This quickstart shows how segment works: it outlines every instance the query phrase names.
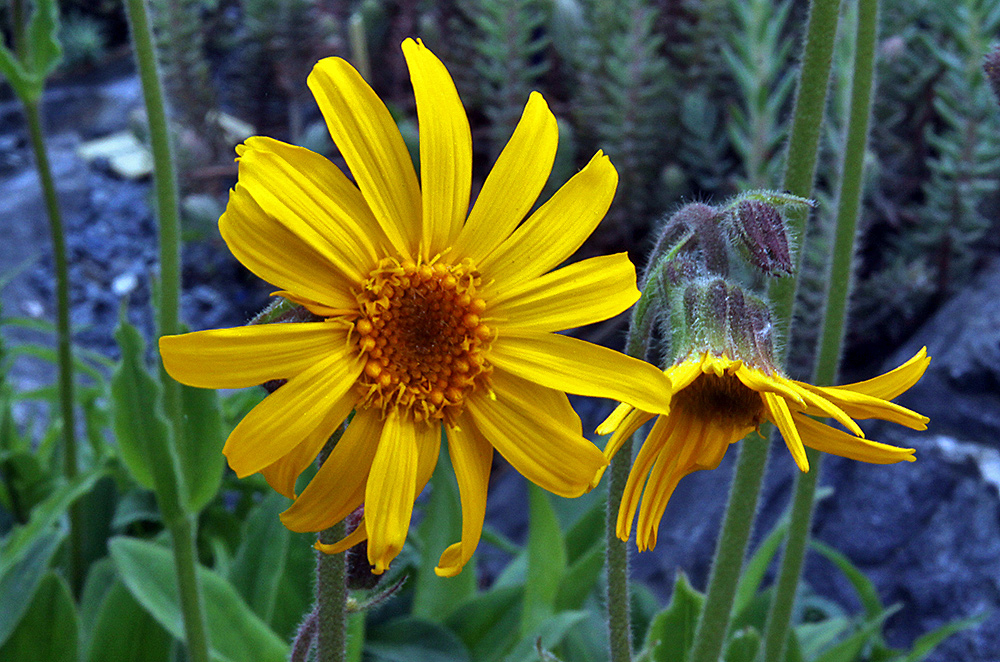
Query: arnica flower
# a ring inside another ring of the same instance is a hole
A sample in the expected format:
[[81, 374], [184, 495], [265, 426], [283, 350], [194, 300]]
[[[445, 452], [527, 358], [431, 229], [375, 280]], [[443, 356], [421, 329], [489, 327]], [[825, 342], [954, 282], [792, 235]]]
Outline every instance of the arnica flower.
[[[763, 342], [737, 360], [732, 345], [725, 351], [693, 350], [664, 371], [671, 381], [671, 412], [658, 416], [635, 459], [625, 487], [617, 520], [617, 537], [627, 541], [638, 509], [636, 542], [640, 551], [655, 548], [659, 523], [668, 502], [680, 479], [694, 471], [717, 468], [730, 444], [735, 443], [767, 421], [776, 425], [800, 471], [809, 469], [804, 447], [878, 465], [914, 460], [914, 449], [900, 448], [866, 439], [856, 420], [878, 418], [924, 431], [929, 419], [890, 401], [919, 381], [930, 360], [924, 348], [899, 368], [867, 381], [835, 387], [819, 387], [785, 377], [771, 364], [769, 343]], [[613, 432], [604, 453], [610, 460], [629, 437], [657, 415], [623, 403], [598, 428], [599, 435]], [[769, 317], [751, 305], [741, 307], [749, 317], [747, 336], [767, 339], [763, 329], [770, 326]], [[849, 433], [820, 422], [812, 417], [830, 418], [845, 427]]]
[[421, 42], [407, 39], [402, 46], [415, 93], [420, 136], [420, 184], [405, 144], [385, 105], [347, 62], [336, 57], [319, 61], [307, 80], [355, 184], [321, 155], [265, 137], [251, 138], [238, 148], [239, 178], [219, 227], [230, 250], [251, 271], [282, 290], [277, 293], [323, 319], [317, 322], [269, 324], [164, 337], [159, 344], [167, 372], [181, 383], [208, 388], [234, 388], [288, 379], [235, 427], [223, 451], [240, 478], [260, 471], [278, 492], [295, 499], [295, 481], [353, 409], [355, 416], [323, 465], [281, 519], [294, 531], [320, 531], [335, 524], [363, 504], [365, 515], [359, 527], [338, 544], [318, 546], [332, 554], [365, 540], [374, 573], [382, 573], [404, 545], [414, 501], [434, 471], [444, 427], [462, 503], [462, 537], [441, 556], [437, 574], [456, 575], [476, 548], [483, 524], [488, 480], [494, 448], [528, 479], [561, 496], [583, 494], [606, 457], [581, 434], [581, 423], [564, 393], [613, 398], [659, 414], [668, 411], [669, 382], [659, 369], [619, 353], [554, 332], [606, 319], [628, 308], [638, 297], [633, 266], [624, 254], [593, 258], [552, 271], [577, 250], [602, 219], [614, 196], [618, 174], [602, 152], [526, 219], [551, 172], [557, 141], [557, 123], [540, 94], [532, 93], [514, 133], [469, 209], [473, 155], [469, 122], [453, 82], [444, 65]]

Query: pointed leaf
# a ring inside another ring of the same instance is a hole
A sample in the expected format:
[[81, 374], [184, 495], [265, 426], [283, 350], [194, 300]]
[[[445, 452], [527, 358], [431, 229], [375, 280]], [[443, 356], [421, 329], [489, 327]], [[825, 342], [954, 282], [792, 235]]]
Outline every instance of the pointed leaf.
[[[241, 662], [248, 659], [257, 662], [283, 662], [288, 659], [289, 647], [245, 604], [231, 584], [216, 573], [200, 566], [197, 575], [203, 594], [211, 651], [214, 657], [225, 662]], [[133, 597], [175, 638], [183, 640], [184, 630], [179, 603], [180, 599], [172, 555], [169, 551], [151, 542], [128, 538], [118, 537], [110, 542], [109, 547], [120, 576]]]
[[279, 514], [288, 507], [288, 501], [279, 494], [273, 493], [268, 496], [249, 513], [243, 532], [239, 549], [229, 571], [229, 578], [233, 585], [253, 611], [266, 622], [271, 622], [279, 584], [286, 567], [289, 547], [289, 532], [280, 521]]
[[644, 648], [649, 651], [649, 661], [654, 662], [684, 662], [693, 643], [694, 636], [702, 606], [705, 598], [701, 593], [692, 588], [685, 574], [679, 571], [675, 583], [673, 594], [669, 606], [654, 617], [648, 629]]
[[924, 659], [941, 643], [947, 638], [956, 633], [975, 626], [985, 620], [989, 613], [985, 612], [974, 616], [949, 622], [940, 627], [917, 638], [912, 649], [903, 662], [919, 662]]
[[50, 570], [43, 578], [28, 609], [23, 615], [17, 628], [0, 648], [0, 658], [6, 662], [77, 662], [79, 654], [79, 627], [77, 613], [69, 587], [64, 579]]
[[566, 570], [566, 551], [564, 539], [548, 493], [534, 484], [529, 484], [529, 511], [528, 562], [524, 596], [524, 606], [520, 630], [522, 638], [537, 629], [542, 622], [555, 613], [555, 603], [561, 580]]
[[54, 0], [35, 0], [35, 8], [27, 28], [27, 65], [33, 77], [37, 82], [39, 97], [45, 79], [58, 65], [62, 58], [62, 50], [58, 40], [59, 26], [58, 3]]
[[494, 587], [488, 591], [474, 596], [457, 606], [444, 624], [463, 641], [473, 659], [479, 662], [490, 662], [501, 659], [506, 651], [512, 647], [518, 638], [517, 627], [520, 617], [520, 610], [523, 594], [523, 585]]
[[8, 640], [27, 611], [55, 552], [64, 534], [51, 531], [44, 531], [33, 539], [26, 552], [18, 562], [6, 566], [6, 570], [0, 573], [0, 646]]
[[221, 482], [225, 460], [222, 451], [225, 440], [217, 391], [181, 385], [181, 396], [184, 418], [183, 433], [177, 440], [177, 453], [187, 492], [186, 503], [188, 512], [198, 513], [215, 497]]
[[115, 580], [108, 591], [97, 615], [93, 633], [89, 641], [87, 658], [87, 662], [168, 662], [173, 638], [135, 599], [120, 580]]

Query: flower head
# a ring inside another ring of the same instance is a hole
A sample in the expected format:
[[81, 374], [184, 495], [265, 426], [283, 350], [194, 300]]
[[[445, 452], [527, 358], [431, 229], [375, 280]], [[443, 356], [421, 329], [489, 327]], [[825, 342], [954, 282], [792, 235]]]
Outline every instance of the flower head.
[[[318, 531], [332, 526], [363, 504], [365, 517], [352, 535], [322, 551], [338, 552], [368, 538], [368, 558], [375, 573], [383, 572], [404, 544], [414, 500], [434, 470], [444, 428], [462, 502], [462, 539], [443, 552], [437, 574], [456, 575], [472, 555], [481, 533], [489, 474], [494, 448], [531, 481], [563, 497], [582, 494], [606, 459], [585, 437], [564, 392], [618, 399], [652, 412], [667, 412], [670, 390], [667, 376], [650, 365], [555, 332], [612, 317], [637, 300], [634, 268], [624, 254], [588, 259], [551, 272], [581, 245], [608, 211], [617, 183], [617, 172], [602, 152], [526, 219], [550, 173], [556, 149], [557, 123], [540, 94], [532, 93], [516, 129], [469, 211], [472, 157], [470, 126], [452, 79], [442, 63], [419, 41], [407, 39], [402, 45], [415, 93], [420, 134], [420, 180], [390, 112], [352, 66], [338, 57], [320, 60], [307, 80], [356, 185], [321, 155], [268, 138], [254, 137], [238, 148], [239, 178], [220, 223], [220, 232], [233, 254], [255, 274], [282, 289], [277, 293], [321, 318], [318, 322], [269, 324], [164, 337], [159, 343], [166, 370], [178, 381], [203, 388], [245, 387], [277, 379], [288, 380], [239, 422], [223, 450], [239, 477], [261, 471], [274, 489], [296, 500], [281, 519], [293, 531]], [[295, 498], [295, 481], [353, 409], [354, 418], [310, 484]]]
[[[658, 526], [669, 499], [681, 478], [695, 471], [717, 468], [729, 446], [768, 420], [777, 426], [800, 471], [809, 471], [804, 447], [869, 463], [884, 464], [915, 460], [914, 449], [904, 449], [868, 440], [854, 419], [880, 418], [918, 430], [926, 429], [927, 418], [890, 401], [919, 380], [930, 361], [924, 348], [903, 365], [877, 378], [837, 387], [820, 387], [786, 378], [773, 368], [765, 368], [712, 351], [694, 351], [665, 370], [671, 381], [672, 405], [670, 413], [658, 417], [639, 451], [626, 484], [617, 521], [617, 536], [627, 541], [638, 509], [637, 546], [642, 551], [656, 546]], [[656, 415], [628, 405], [620, 405], [598, 429], [599, 434], [614, 432], [604, 452], [609, 459], [614, 456], [625, 440]], [[822, 423], [811, 417], [832, 418], [847, 429], [849, 433]]]

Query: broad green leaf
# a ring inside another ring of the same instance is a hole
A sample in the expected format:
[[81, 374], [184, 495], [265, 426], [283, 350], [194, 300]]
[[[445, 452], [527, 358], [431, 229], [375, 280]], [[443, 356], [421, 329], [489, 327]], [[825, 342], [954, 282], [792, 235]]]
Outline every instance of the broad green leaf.
[[222, 453], [225, 438], [217, 392], [209, 389], [200, 389], [181, 385], [181, 398], [184, 417], [183, 433], [176, 441], [176, 450], [187, 493], [186, 498], [187, 511], [195, 513], [200, 512], [215, 496], [220, 486], [225, 459]]
[[727, 644], [725, 653], [723, 658], [725, 662], [754, 662], [761, 643], [761, 637], [756, 628], [748, 627], [734, 633]]
[[120, 580], [116, 580], [111, 585], [99, 610], [87, 650], [86, 661], [91, 662], [167, 662], [170, 658], [172, 638], [135, 599]]
[[62, 50], [58, 40], [59, 26], [58, 4], [56, 0], [35, 0], [35, 9], [27, 27], [27, 64], [29, 69], [41, 88], [45, 80], [58, 65], [62, 58]]
[[0, 658], [6, 662], [77, 662], [79, 654], [79, 628], [77, 614], [70, 590], [65, 580], [50, 570], [42, 579], [27, 610], [14, 631], [0, 648]]
[[504, 662], [520, 662], [537, 657], [536, 647], [539, 639], [543, 648], [551, 649], [557, 646], [571, 629], [579, 623], [587, 618], [589, 612], [583, 611], [563, 611], [545, 620], [533, 631], [519, 641], [511, 652], [504, 658]]
[[599, 500], [576, 521], [567, 531], [565, 538], [566, 543], [567, 561], [570, 565], [574, 564], [582, 557], [591, 553], [594, 547], [604, 547], [606, 511], [606, 505], [604, 500]]
[[[214, 658], [227, 662], [241, 662], [252, 659], [256, 662], [283, 662], [288, 659], [289, 648], [243, 601], [231, 584], [214, 572], [199, 566], [197, 575], [202, 592], [211, 650]], [[117, 537], [110, 542], [109, 547], [120, 576], [133, 597], [175, 638], [183, 639], [184, 631], [179, 602], [180, 598], [171, 552], [153, 543], [136, 539]]]
[[470, 656], [461, 640], [449, 630], [436, 623], [412, 617], [405, 617], [390, 621], [372, 629], [367, 634], [365, 651], [379, 662], [470, 662]]
[[94, 469], [78, 475], [69, 482], [62, 482], [43, 502], [32, 508], [29, 520], [25, 525], [17, 527], [0, 543], [0, 576], [6, 575], [10, 568], [19, 562], [37, 539], [49, 531], [73, 503], [92, 488], [94, 484], [103, 474], [102, 470]]
[[500, 659], [517, 641], [523, 590], [523, 585], [494, 587], [487, 591], [472, 597], [457, 606], [444, 624], [463, 641], [469, 652], [472, 659], [478, 662], [489, 662]]
[[603, 538], [598, 537], [589, 551], [582, 555], [566, 570], [561, 579], [555, 601], [556, 611], [582, 609], [585, 601], [597, 584], [604, 566], [605, 554]]
[[685, 574], [678, 570], [670, 605], [653, 618], [646, 635], [644, 649], [648, 651], [651, 662], [683, 662], [693, 644], [694, 636], [704, 599], [703, 595], [692, 588]]
[[241, 543], [229, 572], [229, 579], [253, 611], [266, 622], [270, 622], [273, 615], [278, 586], [285, 570], [289, 544], [289, 531], [282, 524], [279, 518], [280, 512], [287, 508], [288, 500], [279, 494], [273, 492], [249, 513], [241, 538]]
[[36, 86], [33, 78], [17, 59], [13, 52], [0, 42], [0, 71], [22, 101], [29, 101], [37, 97], [35, 90]]
[[977, 625], [988, 617], [988, 611], [974, 616], [949, 622], [940, 627], [917, 638], [913, 647], [903, 662], [919, 662], [924, 659], [941, 643], [950, 636], [963, 630], [968, 629]]
[[317, 552], [313, 548], [315, 534], [292, 533], [288, 532], [289, 539], [285, 565], [277, 591], [273, 612], [269, 622], [273, 630], [284, 639], [290, 640], [297, 631], [304, 615], [312, 608], [313, 588]]
[[566, 569], [566, 552], [565, 543], [558, 521], [547, 492], [529, 482], [529, 529], [527, 551], [527, 570], [524, 594], [524, 604], [520, 629], [521, 636], [525, 637], [534, 631], [549, 617], [555, 613], [555, 604], [559, 586]]
[[844, 575], [850, 581], [856, 592], [868, 618], [876, 618], [886, 610], [873, 583], [841, 552], [820, 541], [814, 539], [809, 541], [813, 549], [833, 563]]
[[430, 482], [431, 491], [417, 535], [421, 542], [420, 565], [416, 578], [412, 611], [413, 616], [436, 622], [443, 622], [458, 603], [475, 593], [476, 587], [475, 556], [458, 576], [447, 578], [437, 576], [433, 571], [446, 547], [461, 540], [462, 515], [460, 496], [455, 475], [447, 452], [441, 452], [438, 457], [438, 463]]
[[[154, 445], [162, 448], [169, 447], [170, 433], [169, 427], [161, 412], [159, 403], [160, 385], [147, 369], [144, 362], [145, 344], [137, 329], [122, 318], [114, 333], [123, 357], [112, 374], [111, 393], [114, 430], [122, 460], [135, 480], [146, 489], [154, 489], [153, 464], [149, 450]], [[170, 467], [163, 467], [156, 470], [171, 471]]]
[[79, 603], [80, 623], [83, 642], [89, 641], [101, 608], [110, 589], [116, 583], [117, 575], [113, 562], [106, 556], [89, 567]]
[[61, 532], [45, 531], [34, 539], [20, 561], [12, 565], [5, 571], [0, 574], [0, 644], [3, 644], [15, 629], [31, 603], [33, 597], [64, 534]]

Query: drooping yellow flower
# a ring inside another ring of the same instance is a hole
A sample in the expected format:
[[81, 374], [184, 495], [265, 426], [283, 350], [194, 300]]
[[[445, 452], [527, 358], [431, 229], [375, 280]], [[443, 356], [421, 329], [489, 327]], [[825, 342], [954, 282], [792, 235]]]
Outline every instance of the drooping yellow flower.
[[[877, 418], [924, 431], [928, 418], [889, 401], [917, 383], [930, 361], [924, 348], [909, 361], [884, 375], [862, 382], [834, 387], [819, 387], [786, 378], [774, 370], [765, 370], [709, 352], [694, 352], [665, 370], [672, 384], [672, 407], [668, 415], [659, 415], [636, 457], [623, 494], [617, 521], [617, 536], [627, 541], [637, 509], [638, 517], [636, 540], [639, 551], [655, 548], [659, 523], [669, 499], [681, 478], [695, 471], [717, 468], [729, 445], [743, 438], [766, 420], [775, 423], [800, 470], [809, 470], [804, 447], [869, 463], [886, 464], [914, 460], [914, 449], [900, 448], [868, 440], [854, 420]], [[622, 404], [596, 430], [600, 434], [614, 433], [604, 451], [610, 460], [628, 438], [656, 414]], [[851, 434], [816, 421], [812, 417], [830, 417], [848, 429]]]
[[261, 471], [274, 489], [294, 499], [295, 481], [353, 409], [357, 413], [321, 469], [281, 518], [294, 531], [323, 531], [364, 503], [362, 526], [338, 544], [319, 547], [332, 554], [368, 538], [368, 557], [375, 573], [383, 572], [404, 544], [414, 501], [434, 471], [444, 427], [462, 502], [462, 538], [442, 554], [437, 574], [456, 575], [472, 555], [481, 534], [492, 455], [495, 448], [525, 477], [556, 494], [573, 497], [587, 491], [592, 476], [608, 461], [581, 433], [581, 424], [564, 393], [614, 398], [660, 414], [667, 411], [670, 393], [668, 377], [651, 365], [555, 332], [609, 318], [628, 308], [638, 297], [633, 266], [624, 254], [593, 258], [551, 271], [575, 252], [603, 218], [616, 190], [617, 174], [607, 157], [600, 152], [550, 199], [527, 218], [550, 173], [557, 145], [557, 123], [540, 94], [532, 93], [516, 129], [469, 211], [472, 159], [470, 126], [452, 79], [442, 63], [421, 42], [408, 39], [402, 45], [415, 93], [420, 134], [420, 185], [403, 140], [383, 102], [346, 61], [335, 57], [319, 61], [307, 81], [357, 185], [321, 155], [267, 138], [254, 137], [238, 148], [239, 178], [220, 223], [221, 234], [234, 255], [255, 274], [282, 289], [278, 293], [324, 319], [313, 323], [275, 324], [206, 331], [161, 338], [160, 347], [167, 372], [181, 383], [208, 388], [239, 388], [283, 378], [289, 381], [253, 409], [232, 432], [223, 451], [240, 478]]

